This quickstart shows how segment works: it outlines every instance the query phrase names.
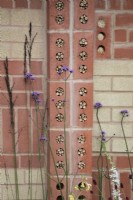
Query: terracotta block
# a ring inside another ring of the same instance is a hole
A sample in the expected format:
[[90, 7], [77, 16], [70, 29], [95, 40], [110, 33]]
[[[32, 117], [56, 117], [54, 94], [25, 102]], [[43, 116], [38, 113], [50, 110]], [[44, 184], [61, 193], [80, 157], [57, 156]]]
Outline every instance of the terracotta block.
[[[73, 72], [74, 79], [85, 79], [92, 78], [93, 68], [93, 33], [91, 32], [81, 32], [79, 33], [74, 33], [73, 37], [73, 41], [74, 57], [74, 74]], [[86, 52], [86, 55], [82, 55], [84, 51], [85, 54]]]
[[[59, 128], [57, 127], [61, 128], [64, 127], [64, 109], [66, 107], [66, 127], [69, 127], [70, 121], [70, 113], [69, 109], [70, 107], [70, 103], [69, 96], [70, 98], [69, 87], [69, 83], [67, 83], [66, 90], [65, 92], [65, 87], [64, 82], [59, 82], [61, 83], [55, 82], [50, 82], [49, 85], [49, 120], [48, 118], [50, 127], [54, 127]], [[64, 100], [66, 94], [66, 103]], [[64, 102], [65, 103], [65, 106], [64, 108]]]
[[[49, 200], [52, 200], [56, 198], [56, 200], [58, 196], [58, 198], [62, 195], [64, 195], [65, 198], [66, 190], [66, 182], [65, 178], [59, 176], [59, 181], [56, 177], [55, 179], [55, 176], [50, 176], [50, 178], [48, 182], [50, 191], [49, 194]], [[70, 178], [68, 178], [68, 192], [70, 195]], [[62, 190], [60, 191], [58, 182], [60, 181]]]
[[27, 79], [26, 83], [24, 77], [20, 78], [22, 77], [17, 77], [13, 78], [14, 86], [14, 90], [20, 90], [18, 91], [22, 90], [26, 90], [26, 91], [28, 90], [33, 91], [37, 91], [35, 90], [40, 91], [42, 90], [42, 78], [36, 78], [36, 76], [32, 75], [35, 77], [35, 80], [32, 81], [28, 80]]
[[42, 0], [31, 0], [30, 3], [30, 8], [33, 9], [41, 9], [42, 7]]
[[20, 157], [20, 164], [21, 168], [29, 168], [29, 166], [32, 168], [39, 168], [41, 167], [39, 166], [44, 167], [44, 157], [39, 157], [39, 155], [34, 155], [30, 156], [29, 154], [29, 156], [25, 155], [21, 156]]
[[[49, 34], [48, 37], [49, 44], [48, 53], [50, 59], [48, 61], [48, 66], [49, 64], [48, 70], [49, 78], [52, 80], [60, 80], [60, 76], [58, 75], [57, 70], [58, 66], [69, 66], [69, 35], [65, 33], [66, 34], [58, 33], [52, 33], [54, 34]], [[63, 57], [62, 59], [59, 54], [59, 57], [57, 54], [60, 52], [60, 55], [61, 53]], [[57, 55], [58, 59], [56, 57]], [[71, 69], [71, 66], [70, 67]]]
[[[14, 159], [13, 155], [2, 155], [4, 156], [0, 156], [0, 167], [3, 168], [14, 168]], [[19, 160], [17, 156], [17, 165], [19, 168]]]
[[2, 90], [6, 90], [7, 92], [7, 87], [5, 82], [5, 78], [4, 77], [0, 77], [0, 89]]
[[31, 141], [30, 127], [31, 129], [30, 124], [29, 115], [28, 110], [24, 109], [18, 109], [18, 134], [17, 132], [18, 136], [18, 140], [17, 138], [18, 144], [18, 152], [21, 153], [28, 153], [30, 152], [31, 144], [30, 144], [32, 140]]
[[21, 0], [17, 0], [15, 1], [16, 5], [16, 8], [28, 8], [28, 4], [27, 0], [23, 0], [19, 1]]
[[93, 96], [92, 83], [75, 83], [74, 86], [73, 97], [75, 101], [74, 100], [73, 109], [73, 123], [72, 121], [73, 127], [83, 127], [81, 128], [90, 127], [91, 129], [92, 125], [92, 117], [93, 107], [92, 109], [93, 103]]
[[84, 4], [86, 5], [83, 7], [80, 6], [80, 2], [82, 1], [78, 0], [76, 1], [74, 1], [74, 6], [75, 10], [74, 17], [74, 28], [77, 29], [82, 29], [86, 30], [88, 29], [92, 29], [94, 25], [94, 1], [92, 0], [90, 0], [88, 4]]
[[111, 36], [111, 28], [110, 30], [111, 24], [111, 15], [97, 15], [96, 18], [96, 51], [95, 49], [96, 53], [95, 52], [96, 56], [97, 59], [101, 59], [110, 58], [111, 54], [110, 52]]
[[101, 9], [105, 9], [105, 0], [95, 0], [95, 9], [99, 9], [97, 10]]
[[[43, 65], [42, 67], [43, 64], [42, 61], [31, 61], [31, 72], [35, 75], [42, 75], [43, 71], [42, 69]], [[46, 68], [46, 66], [43, 67]], [[44, 62], [44, 64], [45, 64], [45, 63]]]
[[129, 34], [129, 42], [133, 42], [133, 31], [130, 31]]
[[[127, 156], [120, 156], [122, 157], [117, 157], [117, 163], [116, 163], [118, 168], [122, 169], [129, 168], [129, 164]], [[131, 163], [133, 162], [133, 157], [131, 156], [130, 155]]]
[[[70, 142], [69, 133], [70, 132], [66, 131], [66, 135], [63, 130], [59, 130], [61, 131], [50, 131], [49, 136], [48, 147], [49, 151], [48, 149], [49, 155], [48, 153], [49, 164], [49, 168], [50, 174], [55, 175], [56, 175], [56, 171], [57, 169], [58, 175], [64, 175], [64, 169], [66, 169], [66, 159], [67, 157], [67, 161], [69, 172], [68, 172], [70, 175]], [[65, 146], [65, 141], [66, 143], [66, 149]], [[65, 151], [66, 153], [66, 158], [65, 155]]]
[[62, 5], [61, 7], [59, 6], [58, 5], [56, 1], [49, 1], [47, 2], [48, 6], [48, 8], [51, 8], [49, 9], [48, 10], [48, 17], [47, 15], [48, 23], [48, 29], [68, 29], [69, 27], [69, 2], [68, 0], [64, 0]]
[[132, 55], [133, 48], [131, 47], [124, 47], [126, 48], [122, 47], [120, 48], [115, 48], [115, 52], [114, 57], [117, 59], [133, 59], [133, 53]]
[[72, 172], [70, 173], [78, 175], [79, 174], [91, 174], [92, 166], [92, 156], [91, 158], [92, 152], [92, 136], [91, 131], [85, 131], [81, 130], [83, 131], [75, 131], [70, 134], [73, 134], [69, 137], [71, 137], [71, 147], [72, 159], [71, 166]]
[[12, 8], [12, 1], [10, 0], [0, 0], [0, 7], [3, 8]]
[[121, 1], [120, 0], [114, 1], [115, 0], [110, 0], [106, 3], [108, 3], [107, 6], [108, 4], [108, 9], [112, 9], [115, 10], [121, 9]]
[[116, 17], [116, 26], [119, 26], [124, 27], [122, 26], [131, 27], [133, 26], [133, 14], [123, 13], [125, 14], [117, 14]]
[[120, 30], [115, 30], [115, 42], [126, 42], [126, 34], [127, 34], [126, 30], [122, 29], [118, 29]]
[[[103, 167], [106, 168], [108, 166], [110, 169], [112, 167], [110, 161], [106, 158], [106, 156], [102, 156], [102, 158], [101, 157], [99, 157], [99, 155], [96, 156], [93, 156], [92, 161], [94, 162], [92, 164], [93, 164], [93, 169], [97, 169], [97, 161], [98, 161], [98, 159], [99, 159], [99, 166], [101, 166], [101, 161], [102, 161]], [[113, 162], [113, 158], [111, 157], [112, 160]], [[100, 159], [99, 159], [100, 158]]]
[[131, 0], [124, 0], [123, 3], [123, 9], [126, 10], [132, 10], [133, 8], [133, 1]]
[[123, 189], [121, 189], [121, 191], [122, 195], [121, 195], [123, 199], [125, 196], [128, 197], [130, 200], [131, 198], [131, 190], [132, 192], [131, 185], [131, 181], [130, 183], [131, 180], [129, 178], [129, 173], [127, 172], [121, 172], [120, 174], [120, 178], [121, 182], [123, 185]]

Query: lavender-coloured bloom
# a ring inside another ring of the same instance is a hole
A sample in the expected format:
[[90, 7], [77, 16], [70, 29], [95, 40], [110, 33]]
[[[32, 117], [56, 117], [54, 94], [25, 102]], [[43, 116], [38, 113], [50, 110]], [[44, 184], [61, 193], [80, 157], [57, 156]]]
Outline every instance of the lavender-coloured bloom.
[[69, 72], [72, 73], [75, 71], [71, 69], [70, 68]]
[[60, 69], [57, 73], [60, 75], [61, 75], [63, 71], [61, 70]]
[[64, 71], [69, 71], [69, 67], [65, 66], [64, 66], [60, 69]]
[[94, 108], [98, 109], [102, 107], [102, 104], [100, 102], [96, 102], [94, 106]]
[[32, 73], [28, 72], [27, 72], [24, 77], [25, 79], [34, 80], [35, 80], [35, 78]]
[[33, 92], [32, 93], [32, 97], [36, 102], [36, 103], [40, 104], [41, 102], [41, 100], [39, 98], [40, 92], [35, 91]]
[[40, 141], [48, 141], [47, 136], [46, 138], [43, 134], [42, 136], [41, 134]]
[[129, 116], [128, 110], [121, 110], [121, 112], [120, 113], [124, 116]]

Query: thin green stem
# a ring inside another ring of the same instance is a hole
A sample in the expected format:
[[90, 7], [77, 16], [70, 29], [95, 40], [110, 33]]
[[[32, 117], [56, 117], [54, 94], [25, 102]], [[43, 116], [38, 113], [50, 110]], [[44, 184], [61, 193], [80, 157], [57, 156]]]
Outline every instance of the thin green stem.
[[[131, 162], [130, 155], [127, 141], [124, 129], [123, 124], [124, 116], [122, 116], [121, 122], [121, 126], [124, 139], [126, 148], [126, 152], [128, 157], [129, 166], [131, 174], [132, 177], [133, 175], [132, 165]], [[132, 178], [132, 192], [133, 190], [133, 177]]]

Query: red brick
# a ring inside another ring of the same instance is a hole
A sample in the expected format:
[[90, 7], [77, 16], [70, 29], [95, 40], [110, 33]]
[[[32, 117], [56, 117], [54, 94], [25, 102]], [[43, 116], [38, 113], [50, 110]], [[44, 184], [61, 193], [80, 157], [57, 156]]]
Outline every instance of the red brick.
[[117, 48], [115, 49], [115, 53], [114, 57], [119, 59], [119, 58], [123, 59], [121, 58], [126, 59], [133, 59], [133, 47], [124, 47], [126, 48], [122, 47], [121, 48]]
[[4, 77], [0, 77], [0, 89], [3, 90], [7, 90], [6, 83], [5, 82], [5, 78]]
[[[35, 75], [40, 75], [38, 74], [42, 75], [43, 71], [42, 70], [42, 61], [31, 61], [31, 72]], [[44, 68], [46, 68], [47, 64], [46, 66], [46, 63], [43, 64], [45, 64]]]
[[131, 0], [123, 0], [123, 8], [126, 10], [133, 10], [133, 1]]
[[[12, 155], [2, 155], [4, 156], [0, 156], [0, 168], [14, 168], [14, 156]], [[17, 156], [17, 165], [19, 168], [19, 160]]]
[[42, 7], [42, 0], [31, 0], [30, 3], [30, 8], [33, 9], [41, 9]]
[[[128, 157], [126, 156], [120, 156], [122, 157], [117, 157], [117, 159], [116, 166], [120, 169], [130, 168], [129, 167]], [[133, 156], [130, 156], [131, 162], [132, 164], [133, 162]], [[133, 166], [132, 165], [132, 167], [133, 167]]]
[[12, 0], [0, 0], [0, 7], [3, 8], [12, 8]]
[[133, 42], [133, 31], [130, 31], [129, 34], [129, 42]]
[[121, 189], [122, 199], [126, 198], [125, 197], [125, 196], [129, 198], [130, 200], [131, 198], [131, 190], [132, 192], [131, 187], [131, 181], [130, 183], [131, 180], [129, 178], [129, 172], [121, 172], [120, 175], [120, 180], [124, 187], [125, 188]]
[[30, 156], [29, 154], [29, 156], [25, 155], [23, 156], [21, 156], [20, 159], [20, 164], [21, 168], [28, 168], [30, 164], [31, 169], [32, 168], [39, 168], [44, 166], [44, 157], [41, 157], [40, 161], [39, 159], [39, 155], [34, 155]]
[[[15, 93], [14, 91], [13, 96], [13, 102], [15, 99], [15, 106], [26, 106], [27, 104], [27, 94], [23, 93]], [[0, 98], [0, 104], [3, 106], [9, 106], [8, 96], [7, 91], [6, 93], [2, 93], [2, 94]]]
[[105, 0], [95, 0], [95, 9], [105, 9]]
[[117, 10], [115, 9], [120, 9], [121, 3], [121, 1], [119, 0], [116, 1], [112, 0], [108, 0], [107, 4], [108, 2], [107, 6], [108, 4], [108, 9], [112, 9]]
[[28, 8], [28, 4], [27, 0], [15, 0], [16, 4], [16, 8]]
[[24, 78], [16, 77], [14, 79], [13, 77], [14, 86], [14, 90], [31, 90], [29, 91], [35, 90], [33, 91], [38, 90], [42, 90], [42, 78], [34, 78], [36, 79], [32, 81], [28, 80], [25, 82]]
[[115, 30], [115, 42], [125, 42], [126, 40], [126, 30], [122, 29], [120, 30]]
[[19, 109], [18, 112], [18, 151], [19, 153], [23, 153], [30, 152], [31, 144], [31, 136], [30, 132], [31, 120], [30, 121], [28, 110], [24, 109]]
[[106, 156], [102, 155], [104, 156], [100, 157], [97, 155], [93, 156], [92, 158], [93, 164], [92, 162], [93, 166], [93, 169], [97, 169], [97, 161], [99, 158], [99, 165], [101, 165], [101, 160], [103, 163], [102, 164], [105, 169], [108, 165], [109, 169], [111, 166], [110, 162], [106, 159]]
[[133, 14], [129, 14], [127, 13], [125, 14], [120, 14], [116, 15], [116, 26], [123, 26], [132, 27], [133, 25]]
[[10, 113], [8, 109], [2, 109], [2, 120], [3, 118], [2, 122], [3, 138], [3, 152], [8, 153], [13, 153], [13, 141], [12, 143], [13, 139], [13, 135], [11, 133], [11, 129], [10, 124], [11, 126], [10, 119]]

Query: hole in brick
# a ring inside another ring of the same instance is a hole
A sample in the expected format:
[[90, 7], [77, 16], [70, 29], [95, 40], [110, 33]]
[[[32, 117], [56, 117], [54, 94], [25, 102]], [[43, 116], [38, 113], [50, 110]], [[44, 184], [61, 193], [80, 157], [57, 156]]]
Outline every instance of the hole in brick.
[[56, 6], [55, 4], [56, 9], [60, 11], [64, 9], [64, 3], [63, 2], [59, 0], [58, 2], [57, 0]]
[[101, 33], [98, 33], [97, 37], [99, 41], [100, 41], [104, 40], [106, 35], [105, 34], [104, 32], [99, 32]]
[[83, 101], [80, 101], [79, 105], [80, 109], [84, 109], [88, 106], [87, 105], [86, 101], [82, 100]]
[[58, 65], [56, 68], [56, 72], [59, 73], [63, 72], [62, 67], [64, 66], [62, 65]]
[[64, 188], [64, 184], [62, 183], [58, 183], [56, 186], [57, 191], [58, 190], [62, 190]]
[[104, 18], [103, 20], [102, 18], [98, 20], [97, 24], [99, 28], [105, 28], [106, 24]]
[[[86, 190], [87, 188], [87, 184], [84, 182], [80, 182], [78, 185], [79, 190]], [[82, 196], [82, 195], [81, 194], [81, 196]]]
[[86, 197], [84, 195], [80, 195], [78, 198], [78, 200], [86, 200]]
[[79, 68], [79, 72], [83, 74], [87, 72], [87, 66], [85, 65], [81, 65]]
[[58, 156], [63, 156], [64, 154], [64, 149], [62, 148], [60, 148], [56, 150], [57, 157]]
[[81, 38], [79, 41], [79, 45], [82, 47], [86, 47], [88, 43], [87, 39], [85, 38]]
[[60, 87], [59, 86], [56, 90], [56, 95], [58, 96], [62, 96], [64, 93], [64, 89]]
[[62, 25], [64, 21], [64, 17], [61, 15], [57, 15], [55, 19], [56, 23], [60, 25], [61, 23]]
[[57, 122], [61, 122], [65, 119], [64, 118], [63, 114], [59, 113], [56, 115], [56, 120]]
[[83, 59], [83, 61], [87, 59], [88, 55], [87, 52], [83, 51], [81, 52], [80, 52], [79, 56], [82, 61]]
[[80, 122], [85, 122], [87, 119], [87, 115], [83, 113], [81, 114], [80, 114], [79, 118]]
[[79, 161], [78, 165], [78, 169], [84, 169], [85, 167], [85, 163], [83, 161]]
[[105, 47], [103, 45], [99, 45], [97, 49], [97, 52], [102, 55], [103, 54], [105, 53]]
[[55, 103], [57, 104], [55, 104], [58, 109], [62, 109], [64, 106], [64, 101], [60, 100]]
[[60, 195], [60, 196], [57, 197], [56, 200], [64, 200], [64, 197]]
[[63, 169], [64, 168], [64, 164], [63, 161], [57, 161], [56, 166], [58, 169]]
[[84, 156], [86, 154], [86, 150], [84, 148], [80, 148], [79, 150], [78, 148], [78, 155], [80, 156]]
[[64, 142], [64, 136], [62, 135], [58, 135], [56, 138], [56, 142], [59, 143], [59, 144]]
[[79, 19], [81, 24], [86, 24], [88, 22], [88, 18], [84, 13], [82, 16], [81, 15]]
[[79, 143], [84, 144], [86, 139], [84, 135], [81, 135], [77, 138], [78, 142]]
[[64, 40], [60, 38], [59, 37], [56, 41], [56, 46], [60, 48], [61, 47], [64, 45]]
[[81, 0], [79, 5], [81, 9], [85, 9], [84, 10], [88, 8], [88, 4], [87, 0]]
[[56, 52], [56, 60], [61, 61], [64, 59], [64, 54], [62, 52], [58, 52], [57, 54]]
[[83, 87], [81, 88], [80, 88], [79, 92], [80, 96], [85, 96], [87, 93], [87, 89]]

